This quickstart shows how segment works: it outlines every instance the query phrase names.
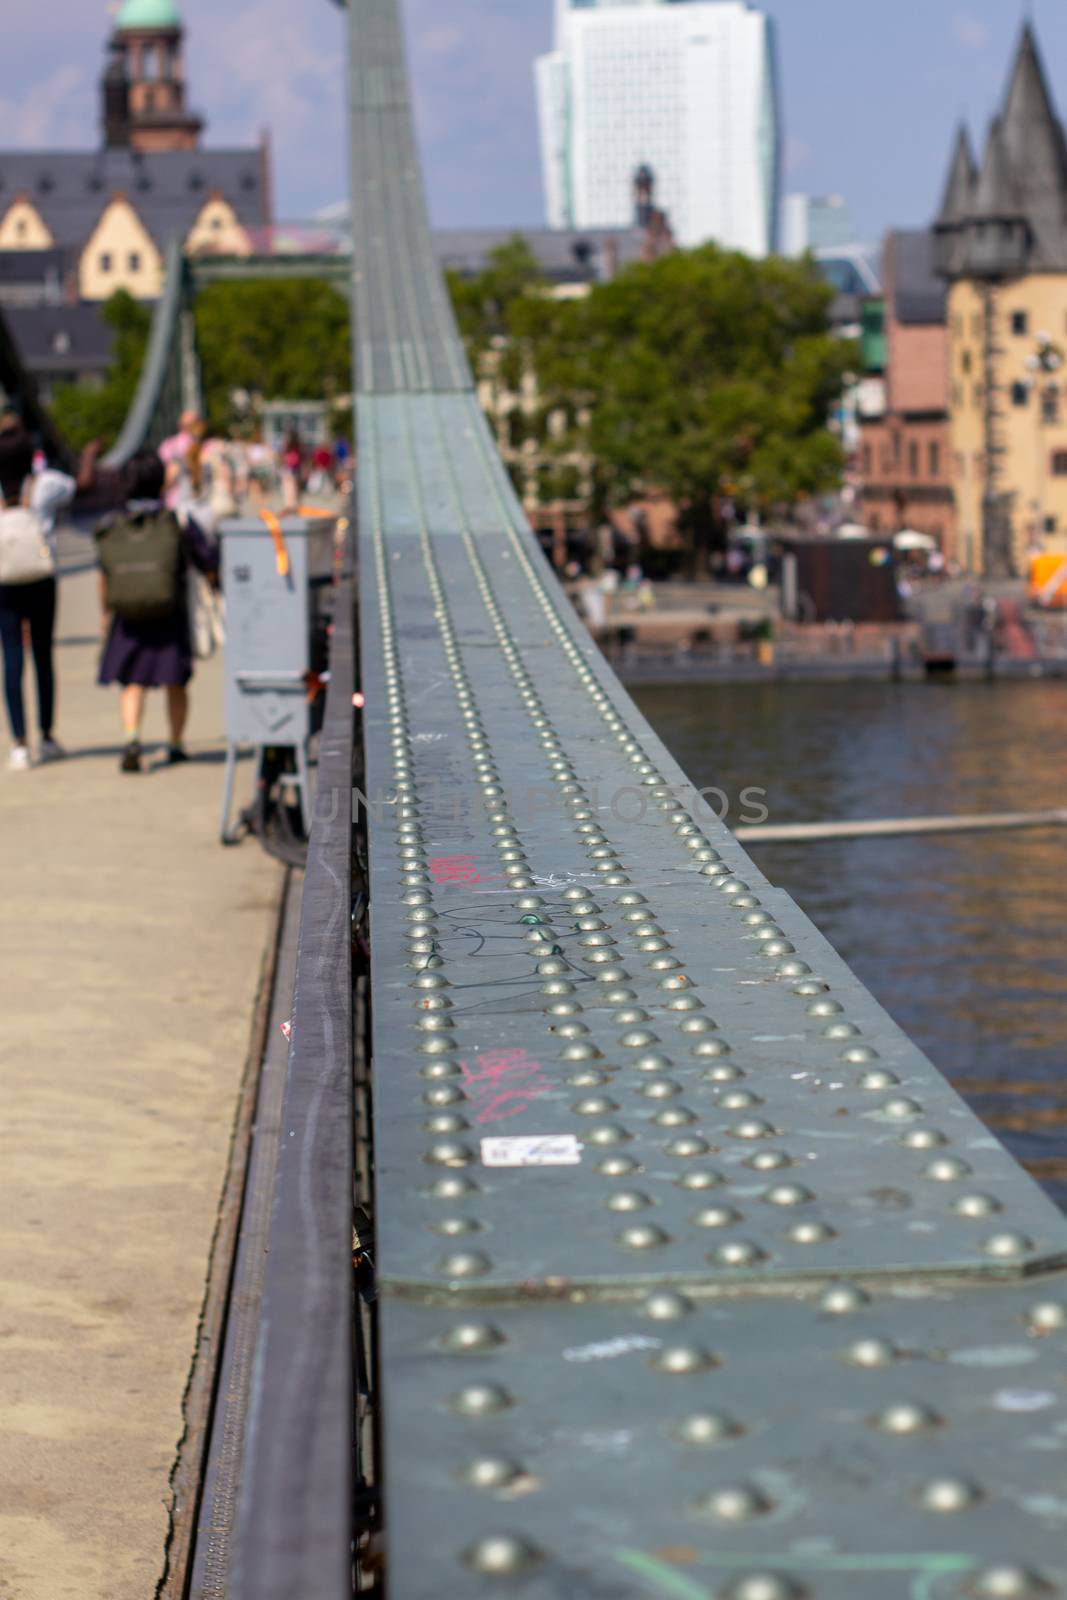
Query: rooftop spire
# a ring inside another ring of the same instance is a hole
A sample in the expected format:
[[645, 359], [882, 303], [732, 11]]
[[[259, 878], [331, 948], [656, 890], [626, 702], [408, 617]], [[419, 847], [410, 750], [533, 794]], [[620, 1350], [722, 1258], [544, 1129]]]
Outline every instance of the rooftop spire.
[[961, 123], [957, 135], [938, 220], [943, 225], [962, 222], [969, 213], [973, 200], [977, 176], [977, 169], [969, 133], [965, 124]]

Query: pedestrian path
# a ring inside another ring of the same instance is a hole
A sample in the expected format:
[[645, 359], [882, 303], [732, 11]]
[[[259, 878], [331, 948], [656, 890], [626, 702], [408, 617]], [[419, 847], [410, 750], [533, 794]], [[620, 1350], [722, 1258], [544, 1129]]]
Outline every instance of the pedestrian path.
[[[0, 1600], [151, 1600], [164, 1566], [169, 1487], [236, 1105], [281, 870], [252, 844], [224, 851], [216, 841], [222, 770], [220, 661], [204, 664], [193, 686], [189, 766], [120, 775], [117, 694], [94, 687], [99, 644], [95, 574], [82, 573], [62, 581], [57, 655], [60, 703], [57, 732], [72, 754], [66, 763], [13, 775], [0, 764], [0, 1483]], [[161, 696], [151, 697], [145, 743], [165, 739]]]

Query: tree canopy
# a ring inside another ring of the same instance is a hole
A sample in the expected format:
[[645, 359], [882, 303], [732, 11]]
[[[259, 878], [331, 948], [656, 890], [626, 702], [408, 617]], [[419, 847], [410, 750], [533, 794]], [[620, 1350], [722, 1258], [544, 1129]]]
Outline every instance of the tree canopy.
[[123, 290], [113, 295], [102, 309], [102, 317], [114, 334], [111, 368], [106, 382], [98, 388], [68, 382], [57, 386], [51, 408], [56, 425], [71, 447], [77, 451], [99, 436], [111, 442], [117, 437], [135, 395], [147, 348], [151, 325], [151, 311]]
[[201, 359], [206, 413], [213, 426], [224, 427], [232, 423], [232, 395], [241, 390], [268, 400], [335, 400], [352, 392], [350, 318], [347, 299], [325, 280], [308, 279], [219, 282], [203, 289], [195, 301], [197, 341]]
[[554, 395], [573, 409], [608, 498], [622, 503], [650, 485], [663, 490], [699, 520], [716, 496], [729, 495], [756, 509], [826, 490], [839, 481], [843, 451], [826, 423], [855, 351], [831, 333], [827, 318], [833, 295], [809, 263], [774, 258], [759, 261], [709, 246], [633, 266], [582, 299], [550, 302], [527, 294], [511, 311], [515, 330], [530, 342], [547, 402]]

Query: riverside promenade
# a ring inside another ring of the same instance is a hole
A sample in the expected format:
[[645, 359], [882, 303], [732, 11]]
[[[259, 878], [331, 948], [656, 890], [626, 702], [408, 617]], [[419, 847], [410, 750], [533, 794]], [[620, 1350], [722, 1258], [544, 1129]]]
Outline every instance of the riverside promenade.
[[0, 767], [0, 1273], [0, 1600], [151, 1600], [165, 1570], [170, 1490], [232, 1136], [283, 873], [252, 841], [227, 851], [216, 841], [222, 774], [221, 661], [203, 663], [194, 684], [188, 767], [162, 767], [163, 697], [151, 696], [145, 735], [149, 771], [138, 777], [120, 775], [117, 691], [94, 686], [99, 645], [95, 573], [82, 573], [62, 581], [57, 656], [60, 702], [57, 732], [71, 759], [19, 775]]

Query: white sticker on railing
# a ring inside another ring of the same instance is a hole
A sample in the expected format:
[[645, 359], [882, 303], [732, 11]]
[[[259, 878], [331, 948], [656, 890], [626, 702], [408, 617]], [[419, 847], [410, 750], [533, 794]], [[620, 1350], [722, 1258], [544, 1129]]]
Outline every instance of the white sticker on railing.
[[551, 1136], [498, 1136], [481, 1139], [481, 1151], [483, 1164], [488, 1167], [515, 1167], [572, 1165], [580, 1164], [582, 1147], [578, 1139], [572, 1135]]

